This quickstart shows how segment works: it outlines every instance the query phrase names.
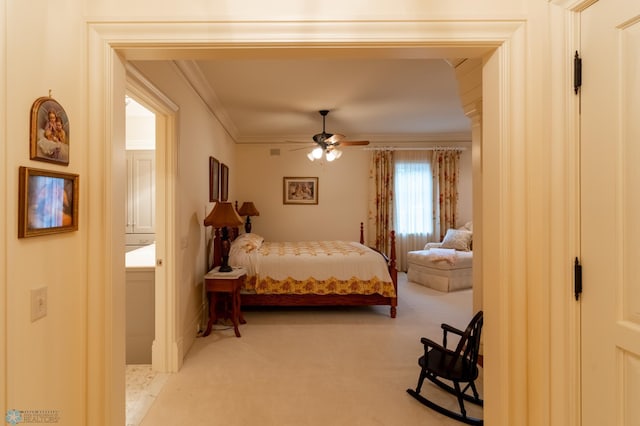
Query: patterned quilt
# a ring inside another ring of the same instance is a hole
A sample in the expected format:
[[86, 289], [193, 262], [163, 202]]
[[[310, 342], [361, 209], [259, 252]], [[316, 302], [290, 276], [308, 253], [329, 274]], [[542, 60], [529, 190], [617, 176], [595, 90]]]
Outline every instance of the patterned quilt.
[[395, 297], [395, 291], [385, 259], [377, 252], [359, 243], [342, 241], [269, 242], [261, 242], [257, 244], [242, 243], [241, 248], [231, 246], [230, 265], [241, 266], [247, 269], [249, 277], [246, 281], [244, 290], [262, 294], [379, 294], [389, 297]]

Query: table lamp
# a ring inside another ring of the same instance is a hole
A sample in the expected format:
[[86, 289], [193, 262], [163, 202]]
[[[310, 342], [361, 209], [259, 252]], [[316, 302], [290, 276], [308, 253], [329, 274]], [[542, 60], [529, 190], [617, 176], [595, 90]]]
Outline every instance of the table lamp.
[[244, 202], [238, 211], [240, 216], [246, 216], [245, 231], [246, 233], [250, 233], [252, 228], [250, 218], [250, 216], [260, 216], [259, 212], [253, 203], [254, 202]]
[[230, 246], [228, 231], [228, 227], [236, 227], [242, 225], [242, 220], [238, 215], [230, 202], [218, 202], [209, 214], [204, 221], [204, 225], [222, 229], [221, 252], [222, 250], [222, 262], [219, 269], [219, 272], [230, 272], [232, 269], [228, 262]]

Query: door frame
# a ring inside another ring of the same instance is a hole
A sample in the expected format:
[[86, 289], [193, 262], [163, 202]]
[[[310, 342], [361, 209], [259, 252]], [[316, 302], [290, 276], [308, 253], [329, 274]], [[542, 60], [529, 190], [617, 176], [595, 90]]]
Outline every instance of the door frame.
[[152, 367], [155, 372], [177, 372], [182, 365], [176, 327], [176, 310], [169, 308], [175, 304], [176, 286], [175, 256], [174, 252], [176, 238], [175, 231], [175, 183], [166, 176], [174, 176], [177, 169], [177, 134], [176, 136], [178, 106], [134, 67], [125, 63], [127, 92], [135, 96], [136, 100], [155, 114], [156, 199], [155, 207], [156, 227], [155, 237], [156, 243], [155, 296], [154, 303], [155, 333], [152, 349]]
[[[561, 324], [550, 328], [550, 318], [566, 306], [568, 296], [554, 302], [563, 306], [550, 309], [547, 296], [554, 278], [571, 279], [566, 265], [540, 260], [545, 267], [541, 277], [535, 266], [521, 268], [532, 260], [526, 254], [540, 248], [549, 248], [554, 259], [571, 251], [571, 243], [564, 232], [551, 238], [552, 217], [542, 214], [534, 225], [543, 224], [544, 233], [532, 225], [530, 213], [521, 207], [544, 198], [539, 210], [548, 209], [549, 198], [567, 199], [572, 176], [563, 169], [567, 162], [567, 145], [556, 146], [554, 162], [538, 161], [547, 158], [554, 143], [540, 140], [535, 120], [542, 120], [543, 112], [526, 113], [535, 88], [527, 84], [527, 20], [475, 20], [438, 22], [413, 21], [385, 22], [382, 29], [380, 22], [303, 22], [129, 23], [88, 23], [88, 51], [90, 128], [105, 130], [93, 133], [92, 144], [105, 156], [90, 158], [93, 173], [108, 189], [113, 179], [111, 142], [115, 120], [125, 105], [114, 105], [113, 92], [120, 85], [122, 61], [142, 59], [171, 60], [176, 51], [168, 48], [175, 44], [184, 53], [191, 48], [237, 45], [246, 48], [276, 48], [280, 44], [307, 47], [357, 46], [396, 49], [410, 48], [432, 57], [483, 57], [483, 73], [482, 222], [483, 234], [492, 236], [483, 240], [483, 307], [485, 311], [485, 418], [488, 424], [514, 424], [529, 419], [553, 416], [553, 410], [563, 412], [563, 405], [551, 407], [551, 401], [575, 401], [571, 378], [573, 345], [565, 340], [564, 353], [550, 352], [551, 342], [566, 339], [568, 318], [559, 318]], [[109, 362], [116, 357], [119, 330], [111, 327], [117, 311], [117, 300], [89, 298], [89, 310], [96, 309], [103, 314], [90, 317], [88, 326], [101, 332], [89, 334], [89, 347], [103, 350], [107, 359], [89, 360], [88, 391], [88, 418], [104, 418], [108, 424], [124, 406], [118, 363]], [[99, 242], [112, 241], [107, 229], [115, 220], [110, 209], [104, 207], [89, 227], [90, 236]], [[545, 177], [559, 175], [562, 183], [549, 189], [552, 194], [531, 192], [525, 171], [534, 169]], [[111, 271], [115, 261], [101, 244], [89, 244], [89, 256], [102, 271]], [[98, 288], [108, 296], [117, 285], [110, 272], [96, 278]], [[561, 87], [569, 87], [565, 74], [551, 77]], [[568, 206], [564, 204], [555, 213], [564, 225]], [[565, 127], [557, 120], [553, 131], [565, 134]], [[542, 278], [547, 286], [542, 290], [532, 289]], [[99, 206], [110, 202], [98, 197], [95, 201]], [[175, 300], [166, 300], [171, 309], [176, 309]], [[557, 372], [552, 384], [550, 367]], [[562, 244], [554, 247], [551, 240], [559, 240]], [[323, 39], [323, 34], [332, 34], [331, 39]]]

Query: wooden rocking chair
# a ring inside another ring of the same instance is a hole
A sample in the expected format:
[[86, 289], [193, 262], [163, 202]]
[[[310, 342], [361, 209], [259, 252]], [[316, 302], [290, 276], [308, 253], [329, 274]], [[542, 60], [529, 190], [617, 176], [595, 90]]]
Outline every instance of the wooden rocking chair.
[[[464, 332], [446, 324], [442, 324], [443, 334], [443, 342], [442, 346], [422, 336], [421, 342], [424, 346], [424, 355], [420, 357], [418, 361], [421, 371], [416, 389], [407, 389], [407, 392], [423, 404], [440, 413], [467, 424], [476, 425], [482, 425], [484, 420], [467, 416], [464, 404], [465, 400], [481, 406], [483, 402], [479, 395], [474, 382], [477, 378], [479, 372], [477, 363], [479, 354], [480, 339], [483, 322], [483, 312], [479, 311], [472, 319]], [[420, 395], [421, 389], [425, 378], [457, 397], [460, 413], [447, 409]], [[461, 337], [455, 350], [447, 349], [447, 332], [453, 333]], [[465, 393], [471, 388], [473, 396]], [[451, 382], [452, 386], [443, 380]], [[466, 384], [462, 389], [461, 384]]]

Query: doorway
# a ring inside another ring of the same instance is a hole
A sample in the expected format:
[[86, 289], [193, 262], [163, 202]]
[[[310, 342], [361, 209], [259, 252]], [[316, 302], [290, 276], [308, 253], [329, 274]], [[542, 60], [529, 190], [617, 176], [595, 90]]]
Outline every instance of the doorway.
[[[526, 42], [523, 22], [449, 22], [445, 29], [428, 22], [399, 23], [394, 29], [394, 47], [388, 49], [391, 55], [410, 50], [420, 50], [422, 55], [484, 58], [483, 85], [487, 96], [483, 97], [483, 198], [483, 223], [485, 234], [493, 237], [483, 245], [483, 250], [500, 253], [500, 257], [486, 257], [483, 261], [483, 304], [486, 312], [491, 312], [491, 320], [486, 323], [486, 347], [490, 346], [493, 356], [485, 360], [486, 375], [485, 392], [487, 413], [495, 417], [486, 420], [500, 422], [498, 417], [511, 415], [499, 407], [518, 406], [528, 393], [513, 391], [526, 386], [526, 379], [520, 380], [527, 372], [516, 365], [508, 369], [499, 368], [501, 362], [527, 359], [526, 345], [512, 344], [516, 336], [527, 336], [521, 332], [540, 313], [526, 309], [526, 301], [519, 296], [526, 290], [527, 269], [505, 270], [505, 265], [515, 265], [525, 261], [525, 252], [517, 249], [522, 246], [522, 196], [527, 194], [526, 181], [521, 177], [530, 160], [519, 151], [523, 143], [532, 139], [522, 124], [528, 121], [524, 105], [527, 98], [520, 88], [526, 86], [525, 59]], [[166, 47], [172, 43], [183, 50], [182, 55], [189, 55], [188, 43], [176, 40], [176, 34], [193, 34], [194, 28], [188, 23], [174, 23], [154, 24], [153, 32], [146, 33], [140, 23], [120, 23], [114, 26], [103, 24], [92, 27], [95, 35], [89, 47], [90, 63], [102, 72], [91, 81], [89, 98], [94, 121], [101, 123], [106, 119], [106, 129], [114, 129], [111, 113], [100, 114], [114, 104], [112, 97], [123, 83], [126, 65], [121, 58], [170, 59], [175, 52]], [[261, 41], [244, 44], [244, 48], [266, 49], [271, 36], [289, 34], [292, 44], [307, 46], [314, 43], [308, 35], [329, 32], [324, 23], [307, 23], [316, 27], [312, 32], [308, 27], [298, 34], [271, 22], [267, 29], [262, 22], [251, 25]], [[360, 39], [363, 47], [370, 47], [370, 29], [367, 25], [350, 22], [344, 34], [336, 34], [334, 40], [348, 40], [355, 46]], [[118, 366], [105, 362], [100, 368], [111, 383], [117, 383], [119, 375]], [[106, 300], [105, 316], [101, 320], [108, 322], [117, 312], [117, 306]], [[531, 234], [527, 245], [535, 246], [544, 242], [544, 234]], [[223, 24], [221, 44], [235, 33]], [[211, 38], [211, 29], [206, 27], [197, 39], [204, 40]], [[108, 241], [110, 236], [97, 227], [92, 232]], [[108, 289], [115, 285], [106, 277], [101, 285]], [[91, 376], [89, 386], [100, 384], [101, 378]], [[441, 48], [443, 40], [451, 40], [445, 53]], [[110, 181], [114, 171], [105, 169], [105, 178]], [[532, 376], [538, 374], [537, 366], [529, 366]], [[117, 400], [118, 387], [114, 385], [112, 400]], [[117, 47], [110, 46], [106, 40], [117, 40]], [[175, 311], [175, 299], [169, 299], [168, 304]], [[106, 212], [106, 221], [112, 223], [111, 212]], [[167, 249], [176, 249], [175, 237]], [[103, 349], [109, 353], [114, 349], [105, 344]], [[104, 265], [107, 270], [112, 266], [107, 258]], [[465, 34], [464, 42], [454, 36]], [[538, 171], [549, 165], [537, 164]], [[113, 112], [114, 117], [118, 116], [117, 104]], [[207, 47], [214, 49], [217, 43], [213, 42]], [[116, 406], [106, 411], [117, 412]], [[101, 247], [92, 247], [99, 253]], [[96, 346], [104, 344], [98, 340]]]
[[125, 256], [126, 340], [125, 344], [126, 382], [126, 412], [127, 424], [138, 424], [146, 413], [153, 399], [146, 389], [153, 384], [156, 388], [157, 374], [152, 368], [152, 347], [155, 336], [155, 181], [156, 170], [155, 155], [156, 137], [155, 133], [156, 121], [155, 114], [127, 94], [125, 98], [126, 115], [125, 120], [126, 137], [125, 146], [127, 168], [125, 210]]
[[125, 208], [126, 220], [125, 224], [126, 324], [126, 364], [152, 364], [152, 345], [155, 334], [155, 306], [154, 302], [155, 288], [155, 161], [155, 114], [127, 94], [125, 98], [126, 112], [126, 137], [125, 146], [127, 167]]
[[[151, 363], [153, 371], [165, 373], [177, 371], [179, 367], [175, 338], [175, 311], [168, 305], [167, 300], [174, 300], [175, 279], [173, 261], [174, 251], [173, 247], [174, 235], [173, 219], [175, 215], [174, 184], [166, 181], [165, 176], [174, 176], [176, 168], [175, 154], [177, 142], [175, 132], [178, 107], [134, 67], [127, 65], [125, 75], [127, 96], [131, 97], [154, 117], [153, 131], [147, 122], [145, 132], [154, 134], [153, 168], [154, 198], [148, 197], [147, 202], [152, 204], [153, 220], [154, 251], [153, 256], [154, 275], [153, 298], [151, 302], [153, 309], [153, 340], [151, 350]], [[141, 230], [150, 231], [148, 226]]]

